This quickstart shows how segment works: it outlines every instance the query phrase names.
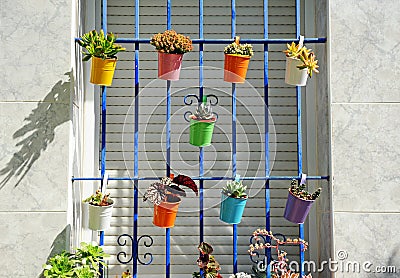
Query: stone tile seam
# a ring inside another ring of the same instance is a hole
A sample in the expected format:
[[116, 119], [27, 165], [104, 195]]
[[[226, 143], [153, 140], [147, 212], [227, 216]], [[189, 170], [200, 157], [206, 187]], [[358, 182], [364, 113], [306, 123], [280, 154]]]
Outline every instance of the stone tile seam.
[[0, 101], [0, 104], [16, 104], [33, 103], [50, 103], [61, 104], [65, 104], [70, 105], [70, 102], [53, 102], [38, 100], [34, 100], [30, 101]]
[[332, 212], [337, 213], [358, 214], [399, 214], [400, 216], [400, 211], [334, 211]]
[[398, 105], [400, 104], [400, 100], [399, 102], [332, 102], [331, 105]]
[[50, 214], [67, 213], [67, 210], [63, 211], [0, 211], [0, 215], [3, 214], [35, 214], [33, 213], [38, 214], [46, 213]]

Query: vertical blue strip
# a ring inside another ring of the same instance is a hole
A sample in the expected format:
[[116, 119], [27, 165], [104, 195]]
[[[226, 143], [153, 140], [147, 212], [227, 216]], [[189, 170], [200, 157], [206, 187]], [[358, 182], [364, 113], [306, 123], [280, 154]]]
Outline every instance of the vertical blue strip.
[[[167, 116], [166, 127], [166, 154], [167, 158], [166, 173], [169, 178], [170, 174], [170, 124], [171, 102], [171, 81], [167, 81], [167, 105], [166, 112]], [[166, 228], [166, 278], [170, 278], [170, 228]], [[167, 29], [170, 30], [171, 28], [171, 0], [167, 0]]]
[[[299, 178], [303, 172], [302, 157], [302, 133], [301, 112], [301, 108], [302, 104], [301, 97], [301, 87], [297, 86], [296, 87], [297, 110], [297, 141], [298, 163], [298, 172]], [[300, 36], [300, 0], [296, 0], [296, 37], [299, 38]], [[302, 251], [302, 246], [300, 246], [300, 277], [304, 276], [304, 268], [303, 264], [304, 260], [304, 251]], [[304, 225], [300, 223], [299, 228], [299, 238], [304, 239]]]
[[[269, 93], [268, 89], [269, 81], [268, 68], [269, 70], [268, 55], [268, 44], [264, 44], [264, 128], [264, 132], [265, 164], [265, 176], [269, 178], [270, 174], [269, 145]], [[267, 231], [271, 231], [270, 218], [270, 181], [266, 179], [265, 186], [265, 226]], [[263, 6], [263, 10], [264, 38], [268, 39], [269, 34], [268, 23], [268, 0], [264, 0]], [[267, 259], [267, 267], [270, 263], [271, 257], [271, 249], [267, 248], [265, 251], [265, 255]], [[271, 269], [268, 267], [266, 269], [266, 277], [269, 278], [271, 277]], [[267, 238], [267, 242], [270, 243], [270, 238]]]
[[[199, 184], [200, 198], [200, 202], [199, 206], [200, 212], [199, 211], [200, 229], [200, 239], [199, 237], [200, 242], [204, 242], [204, 185], [204, 181], [200, 180]], [[203, 72], [203, 47], [205, 46], [201, 42], [199, 45], [199, 99], [201, 102], [203, 97], [204, 91], [204, 86], [203, 81], [204, 77]], [[199, 0], [199, 38], [202, 39], [204, 38], [203, 23], [204, 5], [203, 0]], [[200, 146], [199, 153], [199, 176], [203, 178], [204, 172], [204, 148]]]
[[[134, 177], [137, 178], [138, 176], [138, 165], [139, 157], [138, 159], [139, 147], [138, 148], [139, 140], [139, 78], [139, 43], [135, 43], [135, 102], [135, 109], [134, 120], [135, 124], [134, 129]], [[138, 233], [138, 205], [139, 199], [138, 180], [134, 180], [134, 205], [133, 242], [132, 251], [133, 253], [132, 270], [133, 277], [136, 278], [138, 269], [137, 265], [138, 251], [138, 245], [137, 241]], [[139, 37], [139, 7], [140, 5], [139, 0], [135, 0], [135, 38], [138, 39]]]
[[[232, 175], [234, 179], [237, 173], [236, 158], [236, 84], [232, 82]], [[238, 270], [237, 253], [237, 226], [235, 223], [233, 226], [233, 268], [235, 274]], [[231, 34], [232, 38], [236, 36], [236, 7], [235, 0], [231, 0]]]

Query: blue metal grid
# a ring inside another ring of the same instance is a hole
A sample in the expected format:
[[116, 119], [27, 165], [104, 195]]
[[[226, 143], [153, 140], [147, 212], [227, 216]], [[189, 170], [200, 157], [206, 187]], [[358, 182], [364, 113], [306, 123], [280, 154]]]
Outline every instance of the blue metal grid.
[[[138, 244], [143, 238], [144, 246], [149, 247], [154, 243], [149, 235], [138, 236], [138, 180], [157, 180], [161, 177], [139, 177], [138, 173], [139, 115], [139, 72], [139, 52], [140, 44], [149, 44], [149, 39], [139, 38], [139, 0], [135, 0], [135, 38], [119, 38], [116, 42], [134, 44], [135, 48], [135, 72], [134, 137], [134, 168], [133, 177], [109, 177], [108, 180], [121, 181], [134, 181], [134, 202], [133, 235], [125, 234], [119, 236], [117, 243], [121, 246], [127, 245], [127, 240], [121, 240], [125, 237], [132, 242], [132, 256], [126, 260], [128, 256], [125, 252], [121, 252], [116, 256], [119, 262], [125, 264], [132, 263], [133, 277], [138, 277], [138, 262], [145, 265], [150, 264], [153, 258], [151, 253], [145, 253], [143, 258], [149, 257], [148, 261], [142, 261], [138, 256]], [[300, 32], [300, 0], [296, 0], [296, 39], [268, 39], [268, 0], [263, 0], [264, 34], [263, 39], [241, 39], [242, 43], [264, 44], [264, 93], [265, 111], [264, 115], [265, 133], [265, 176], [257, 177], [240, 177], [241, 180], [265, 180], [265, 228], [270, 231], [270, 191], [269, 184], [271, 180], [285, 180], [300, 179], [302, 172], [302, 136], [301, 113], [301, 88], [296, 86], [297, 114], [297, 144], [298, 176], [270, 176], [269, 155], [268, 83], [268, 44], [284, 44], [299, 40]], [[204, 240], [204, 180], [231, 180], [236, 178], [236, 86], [233, 82], [232, 90], [232, 177], [204, 177], [204, 151], [202, 147], [199, 148], [199, 177], [191, 177], [199, 182], [199, 200], [200, 204], [199, 219], [199, 243]], [[204, 90], [203, 83], [203, 54], [204, 44], [227, 44], [233, 41], [228, 39], [204, 39], [203, 23], [204, 7], [203, 0], [199, 0], [199, 39], [192, 39], [193, 44], [199, 44], [199, 96], [194, 95], [198, 101], [202, 99]], [[107, 92], [106, 87], [101, 86], [101, 114], [102, 118], [101, 131], [101, 146], [100, 171], [101, 177], [73, 177], [71, 181], [101, 181], [102, 188], [106, 169], [106, 108]], [[166, 80], [166, 175], [170, 176], [171, 140], [171, 82]], [[166, 228], [166, 237], [165, 277], [170, 278], [170, 243], [170, 228]], [[233, 225], [233, 267], [235, 274], [237, 271], [237, 240], [238, 236], [237, 225]], [[236, 5], [235, 0], [231, 0], [231, 33], [232, 39], [236, 34]], [[101, 28], [107, 33], [107, 0], [102, 0], [102, 15]], [[171, 29], [171, 0], [167, 0], [167, 16], [166, 21], [167, 29]], [[305, 38], [304, 43], [325, 43], [327, 38]], [[307, 180], [328, 180], [329, 176], [307, 176]], [[301, 277], [304, 273], [303, 265], [304, 253], [300, 247], [300, 253]], [[299, 237], [304, 239], [304, 226], [299, 224]], [[104, 232], [100, 232], [99, 244], [104, 246]], [[270, 249], [266, 249], [265, 254], [269, 265], [270, 261]], [[267, 269], [267, 277], [270, 277], [269, 267]]]

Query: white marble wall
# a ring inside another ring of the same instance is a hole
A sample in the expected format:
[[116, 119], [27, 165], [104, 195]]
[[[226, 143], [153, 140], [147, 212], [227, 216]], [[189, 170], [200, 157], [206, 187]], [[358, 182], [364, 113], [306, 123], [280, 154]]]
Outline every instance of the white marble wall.
[[333, 174], [334, 250], [337, 260], [339, 251], [346, 251], [348, 255], [347, 261], [372, 262], [372, 267], [393, 265], [397, 267], [397, 274], [360, 273], [337, 272], [335, 277], [399, 277], [400, 269], [399, 241], [396, 237], [400, 219], [400, 189], [399, 185], [400, 145], [399, 119], [400, 109], [400, 64], [395, 54], [400, 42], [400, 1], [396, 0], [377, 1], [373, 0], [330, 0], [329, 5], [330, 86], [331, 98], [332, 173]]
[[72, 0], [23, 0], [19, 1], [2, 0], [0, 4], [0, 60], [2, 66], [0, 70], [0, 153], [0, 193], [3, 200], [0, 204], [0, 247], [2, 253], [0, 264], [0, 277], [38, 277], [42, 270], [42, 266], [51, 252], [55, 252], [68, 246], [69, 230], [67, 223], [67, 211], [69, 168], [69, 139], [71, 82], [69, 74], [71, 70], [71, 40]]

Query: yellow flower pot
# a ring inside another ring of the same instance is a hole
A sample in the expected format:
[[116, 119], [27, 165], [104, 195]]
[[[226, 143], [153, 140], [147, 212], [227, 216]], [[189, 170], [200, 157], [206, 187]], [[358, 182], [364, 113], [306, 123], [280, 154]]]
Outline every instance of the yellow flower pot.
[[110, 86], [112, 83], [113, 78], [115, 70], [117, 59], [108, 59], [104, 60], [100, 58], [94, 57], [92, 57], [91, 71], [90, 82], [97, 85]]

